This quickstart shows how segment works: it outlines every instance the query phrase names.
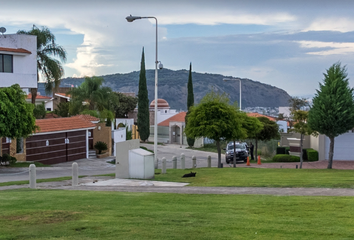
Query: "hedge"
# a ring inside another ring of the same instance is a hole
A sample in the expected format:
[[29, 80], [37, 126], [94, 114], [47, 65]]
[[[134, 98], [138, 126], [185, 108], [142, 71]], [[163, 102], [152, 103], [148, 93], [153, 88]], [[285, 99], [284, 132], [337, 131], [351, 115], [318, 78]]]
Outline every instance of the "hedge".
[[309, 148], [310, 149], [306, 149], [307, 159], [309, 161], [318, 161], [318, 151], [317, 151], [313, 149]]
[[300, 161], [300, 157], [296, 156], [289, 155], [285, 154], [278, 154], [274, 156], [273, 159], [274, 162], [298, 162]]
[[277, 147], [276, 152], [276, 154], [286, 154], [285, 151], [286, 147]]

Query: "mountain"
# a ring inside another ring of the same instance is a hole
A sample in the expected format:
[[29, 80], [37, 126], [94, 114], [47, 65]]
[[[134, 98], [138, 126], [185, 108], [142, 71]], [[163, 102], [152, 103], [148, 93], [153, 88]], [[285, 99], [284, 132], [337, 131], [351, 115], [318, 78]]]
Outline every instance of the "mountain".
[[[242, 79], [242, 108], [249, 107], [271, 107], [288, 106], [289, 94], [285, 91], [277, 87], [248, 79]], [[164, 98], [169, 104], [171, 109], [186, 110], [187, 92], [188, 70], [176, 70], [163, 69], [158, 71], [158, 98]], [[225, 92], [229, 94], [231, 102], [239, 101], [239, 81], [230, 81], [224, 82], [222, 78], [229, 77], [218, 74], [214, 74], [193, 72], [192, 75], [195, 100], [197, 104], [203, 96], [212, 89], [216, 91]], [[102, 76], [105, 80], [104, 85], [112, 88], [113, 91], [126, 92], [133, 92], [138, 93], [139, 70], [134, 72], [123, 74], [115, 74]], [[155, 70], [146, 70], [147, 84], [150, 103], [154, 98], [154, 82]], [[85, 80], [82, 78], [66, 78], [61, 80], [61, 87], [66, 87], [72, 84], [78, 86]], [[44, 93], [43, 84], [39, 85], [39, 91]]]

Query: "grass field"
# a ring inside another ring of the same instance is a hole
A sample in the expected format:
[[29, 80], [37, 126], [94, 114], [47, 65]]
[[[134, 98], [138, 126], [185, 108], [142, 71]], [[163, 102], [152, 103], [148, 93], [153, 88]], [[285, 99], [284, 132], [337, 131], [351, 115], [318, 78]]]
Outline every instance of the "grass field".
[[[343, 188], [354, 188], [354, 171], [350, 170], [306, 169], [272, 169], [250, 168], [224, 168], [220, 169], [216, 168], [199, 168], [186, 170], [176, 169], [167, 169], [167, 174], [159, 174], [155, 175], [155, 180], [160, 181], [185, 182], [191, 183], [189, 186], [202, 186], [225, 187], [308, 187]], [[194, 178], [180, 178], [186, 173], [191, 172], [189, 171], [197, 172], [197, 176]], [[160, 170], [156, 170], [156, 173], [160, 173]]]
[[44, 190], [22, 190], [0, 191], [0, 220], [2, 225], [0, 232], [0, 239], [106, 239], [257, 239], [354, 239], [354, 197], [318, 197], [247, 195], [216, 195], [137, 193], [74, 191]]

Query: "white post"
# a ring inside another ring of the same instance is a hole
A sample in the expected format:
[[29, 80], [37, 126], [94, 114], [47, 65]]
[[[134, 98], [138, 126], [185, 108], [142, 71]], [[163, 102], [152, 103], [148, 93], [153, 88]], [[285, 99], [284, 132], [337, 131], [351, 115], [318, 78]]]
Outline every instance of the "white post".
[[185, 169], [185, 156], [183, 152], [181, 155], [181, 169]]
[[177, 169], [177, 157], [175, 156], [174, 155], [172, 159], [173, 165], [173, 169]]
[[72, 165], [72, 186], [78, 186], [78, 165], [75, 161]]
[[193, 164], [192, 168], [196, 168], [197, 166], [196, 161], [196, 157], [194, 156], [192, 156], [192, 164]]
[[164, 156], [162, 159], [162, 169], [161, 173], [164, 174], [166, 174], [166, 159]]
[[154, 116], [154, 156], [155, 158], [154, 160], [156, 163], [157, 159], [157, 143], [158, 139], [157, 118], [157, 114], [158, 96], [158, 25], [157, 18], [153, 17], [156, 21], [156, 47], [155, 66], [155, 104], [154, 111], [155, 109]]
[[207, 162], [208, 160], [208, 168], [211, 168], [211, 156], [209, 154], [208, 158]]
[[29, 169], [29, 176], [30, 188], [35, 189], [36, 187], [36, 166], [34, 164], [30, 164]]

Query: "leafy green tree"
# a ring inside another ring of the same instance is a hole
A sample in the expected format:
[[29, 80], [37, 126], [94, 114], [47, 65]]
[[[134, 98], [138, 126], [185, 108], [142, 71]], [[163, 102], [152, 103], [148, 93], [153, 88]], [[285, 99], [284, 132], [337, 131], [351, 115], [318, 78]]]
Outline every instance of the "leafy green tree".
[[[150, 130], [149, 109], [149, 103], [147, 86], [146, 79], [145, 62], [144, 51], [144, 47], [142, 51], [141, 65], [139, 77], [139, 81], [138, 102], [138, 108], [137, 121], [138, 129], [141, 140], [145, 142], [148, 138], [150, 134]], [[155, 104], [159, 104], [156, 101]]]
[[[187, 90], [188, 88], [187, 101], [187, 113], [185, 119], [185, 124], [187, 124], [189, 111], [190, 107], [192, 107], [194, 104], [194, 94], [193, 90], [192, 75], [192, 66], [190, 62], [189, 76], [188, 79]], [[195, 140], [196, 139], [187, 137], [187, 142], [189, 146], [189, 147], [193, 147], [194, 145]]]
[[[71, 94], [70, 109], [70, 115], [75, 115], [81, 113], [88, 110], [92, 111], [96, 111], [98, 116], [102, 115], [103, 112], [109, 121], [114, 118], [113, 109], [114, 104], [117, 104], [118, 100], [118, 96], [108, 87], [102, 87], [103, 81], [104, 81], [102, 77], [94, 77], [85, 77], [85, 81], [78, 87], [71, 90], [67, 93]], [[111, 112], [110, 114], [107, 112]]]
[[248, 138], [252, 138], [263, 129], [263, 125], [262, 124], [258, 119], [254, 117], [250, 117], [244, 112], [239, 111], [238, 107], [236, 105], [235, 109], [237, 112], [238, 118], [240, 119], [241, 123], [241, 127], [237, 126], [232, 129], [231, 128], [232, 134], [232, 138], [229, 140], [233, 140], [234, 145], [233, 166], [236, 167], [236, 147], [235, 149], [236, 144], [236, 140], [242, 140]]
[[57, 105], [57, 109], [53, 110], [55, 111], [53, 112], [59, 116], [64, 117], [69, 117], [70, 102], [62, 102]]
[[309, 112], [308, 119], [308, 123], [310, 128], [320, 133], [325, 135], [330, 139], [329, 160], [327, 168], [331, 169], [332, 167], [334, 151], [334, 138], [346, 132], [354, 127], [354, 111], [353, 88], [349, 88], [349, 80], [347, 77], [346, 67], [341, 67], [341, 63], [334, 63], [324, 74], [324, 82], [319, 84], [320, 88], [315, 95], [313, 99], [313, 104]]
[[[64, 71], [61, 63], [66, 61], [66, 52], [64, 48], [56, 43], [54, 34], [47, 28], [43, 26], [41, 30], [34, 25], [30, 31], [20, 30], [16, 34], [22, 34], [33, 35], [37, 36], [37, 83], [39, 80], [39, 73], [41, 73], [44, 78], [46, 82], [45, 87], [45, 91], [50, 94], [53, 88], [57, 88], [60, 84], [60, 78], [64, 75]], [[35, 100], [37, 95], [37, 88], [31, 88], [32, 100], [32, 104], [35, 104]]]
[[34, 132], [36, 128], [35, 123], [35, 118], [33, 114], [34, 105], [26, 102], [26, 93], [22, 91], [19, 85], [15, 84], [10, 87], [4, 88], [0, 88], [0, 137], [19, 138], [26, 137]]
[[267, 117], [258, 117], [258, 119], [261, 123], [263, 125], [263, 129], [254, 135], [255, 143], [255, 156], [257, 160], [258, 140], [264, 141], [268, 141], [272, 139], [278, 139], [280, 138], [279, 131], [279, 127], [277, 123], [268, 119]]
[[36, 105], [33, 111], [33, 115], [34, 115], [36, 119], [41, 119], [45, 118], [46, 114], [45, 104], [42, 101], [42, 104], [40, 104]]
[[307, 122], [308, 114], [308, 112], [307, 111], [299, 110], [294, 110], [296, 111], [292, 111], [292, 113], [293, 119], [295, 123], [293, 128], [294, 129], [290, 130], [299, 133], [300, 133], [300, 169], [302, 168], [303, 160], [303, 156], [302, 152], [303, 148], [303, 136], [306, 135], [311, 135], [311, 134], [315, 136], [317, 135], [317, 132], [313, 131], [309, 126]]
[[114, 93], [117, 94], [119, 100], [118, 104], [114, 106], [115, 116], [117, 118], [126, 118], [128, 113], [133, 110], [134, 110], [138, 102], [138, 98], [130, 96], [127, 96], [121, 93]]
[[233, 129], [240, 129], [242, 126], [242, 121], [238, 116], [237, 112], [235, 108], [229, 104], [229, 98], [224, 94], [219, 94], [212, 91], [204, 96], [201, 100], [199, 104], [191, 107], [189, 115], [187, 124], [185, 130], [186, 135], [191, 138], [206, 137], [213, 139], [216, 143], [218, 154], [218, 167], [221, 167], [221, 152], [220, 141], [223, 139], [232, 139], [234, 133]]

